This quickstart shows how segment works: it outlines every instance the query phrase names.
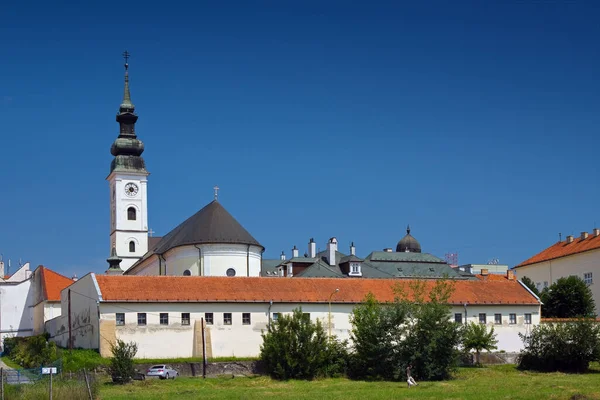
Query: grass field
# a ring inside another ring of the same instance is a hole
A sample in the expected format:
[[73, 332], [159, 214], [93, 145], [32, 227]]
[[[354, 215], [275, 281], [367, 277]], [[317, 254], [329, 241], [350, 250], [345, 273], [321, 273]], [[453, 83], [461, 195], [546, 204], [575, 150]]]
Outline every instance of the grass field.
[[513, 365], [504, 365], [484, 368], [462, 368], [455, 375], [455, 379], [443, 382], [421, 382], [419, 386], [408, 389], [405, 383], [395, 382], [370, 382], [352, 381], [345, 379], [327, 379], [310, 382], [300, 381], [278, 382], [265, 377], [247, 378], [222, 378], [216, 379], [182, 378], [172, 381], [146, 380], [123, 386], [114, 386], [108, 383], [103, 385], [100, 391], [100, 400], [123, 399], [198, 399], [365, 399], [394, 399], [398, 398], [425, 399], [570, 399], [574, 400], [595, 399], [600, 400], [600, 367], [596, 366], [591, 372], [585, 374], [541, 373], [520, 372]]

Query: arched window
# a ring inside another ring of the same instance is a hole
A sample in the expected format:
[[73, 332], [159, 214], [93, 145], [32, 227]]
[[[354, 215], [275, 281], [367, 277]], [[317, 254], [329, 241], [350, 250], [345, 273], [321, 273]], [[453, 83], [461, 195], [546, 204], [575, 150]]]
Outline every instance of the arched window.
[[188, 270], [186, 270], [183, 272], [183, 276], [191, 276], [191, 272], [188, 268]]
[[134, 253], [135, 251], [135, 243], [134, 241], [130, 241], [129, 244], [129, 252]]
[[129, 207], [127, 211], [128, 219], [129, 220], [136, 220], [136, 209], [133, 207]]

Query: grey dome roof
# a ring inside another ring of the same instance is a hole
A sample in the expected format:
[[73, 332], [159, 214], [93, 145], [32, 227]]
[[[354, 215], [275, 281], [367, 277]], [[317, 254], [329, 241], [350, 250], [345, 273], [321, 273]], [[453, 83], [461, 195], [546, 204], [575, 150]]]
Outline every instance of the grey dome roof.
[[155, 253], [162, 254], [173, 248], [186, 245], [203, 244], [242, 244], [258, 246], [264, 248], [236, 219], [224, 209], [218, 201], [214, 200], [174, 229], [166, 235], [157, 243], [155, 248], [151, 250]]
[[407, 227], [407, 232], [406, 236], [401, 239], [398, 243], [396, 248], [396, 252], [406, 252], [421, 253], [421, 247], [419, 243], [410, 233], [410, 226]]

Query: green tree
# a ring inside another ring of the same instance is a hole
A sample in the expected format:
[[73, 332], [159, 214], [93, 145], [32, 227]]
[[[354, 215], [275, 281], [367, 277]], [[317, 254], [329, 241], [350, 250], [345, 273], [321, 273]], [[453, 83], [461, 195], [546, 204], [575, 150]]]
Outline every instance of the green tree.
[[132, 342], [127, 343], [119, 339], [117, 339], [116, 343], [111, 345], [111, 351], [113, 356], [110, 361], [110, 366], [109, 368], [113, 381], [117, 383], [128, 383], [133, 377], [135, 372], [133, 360], [137, 353], [138, 347], [136, 343]]
[[406, 321], [406, 310], [389, 305], [380, 304], [370, 292], [363, 302], [354, 308], [350, 318], [352, 326], [350, 335], [352, 343], [352, 353], [350, 357], [349, 376], [356, 379], [393, 379], [397, 368], [393, 351], [395, 345], [394, 338], [400, 336], [400, 332]]
[[562, 318], [591, 317], [595, 316], [595, 304], [592, 293], [588, 285], [580, 278], [575, 276], [564, 277], [559, 279], [549, 287], [543, 290], [541, 295], [542, 307], [542, 316], [549, 318]]
[[540, 297], [542, 295], [541, 294], [536, 287], [536, 286], [532, 280], [528, 277], [527, 276], [523, 276], [523, 277], [521, 280], [521, 282], [527, 286], [536, 296]]
[[396, 290], [398, 297], [396, 307], [400, 310], [408, 310], [408, 316], [404, 332], [399, 330], [400, 336], [395, 336], [396, 349], [395, 353], [397, 358], [396, 365], [400, 370], [396, 372], [398, 376], [404, 376], [404, 370], [409, 363], [413, 366], [412, 372], [417, 379], [430, 380], [442, 380], [448, 378], [457, 365], [460, 353], [458, 349], [461, 337], [461, 327], [449, 318], [451, 310], [449, 299], [454, 290], [454, 285], [448, 280], [438, 280], [428, 292], [427, 287], [428, 283], [424, 281], [414, 281], [408, 284], [408, 288], [404, 285], [397, 285]]
[[590, 362], [600, 360], [600, 324], [594, 319], [581, 319], [576, 321], [553, 323], [545, 323], [534, 327], [530, 335], [519, 334], [523, 340], [525, 349], [521, 353], [518, 360], [518, 368], [526, 370], [576, 372], [584, 372], [588, 370]]
[[480, 365], [480, 352], [483, 350], [489, 351], [497, 349], [496, 343], [497, 345], [496, 335], [494, 331], [494, 327], [488, 332], [485, 324], [480, 324], [472, 322], [465, 326], [462, 335], [462, 344], [465, 351], [468, 352], [472, 349], [476, 351], [476, 363]]
[[[303, 314], [301, 308], [294, 310], [292, 316], [280, 315], [278, 321], [269, 325], [267, 332], [262, 333], [263, 342], [260, 352], [260, 358], [264, 363], [266, 371], [273, 377], [277, 379], [312, 379], [319, 375], [326, 375], [331, 361], [338, 358], [340, 351], [338, 347], [334, 349], [333, 345], [335, 339], [328, 340], [324, 329], [320, 321], [312, 323], [308, 314]], [[328, 346], [328, 342], [333, 343]]]

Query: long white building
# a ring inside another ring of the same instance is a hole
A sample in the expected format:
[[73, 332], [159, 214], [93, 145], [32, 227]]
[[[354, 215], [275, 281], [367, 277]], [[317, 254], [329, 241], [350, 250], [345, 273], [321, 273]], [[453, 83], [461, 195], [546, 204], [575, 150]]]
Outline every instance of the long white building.
[[[279, 279], [252, 277], [110, 276], [90, 273], [61, 292], [62, 316], [46, 322], [46, 329], [60, 346], [67, 347], [70, 339], [73, 347], [99, 350], [103, 356], [110, 356], [110, 346], [117, 339], [136, 342], [139, 347], [137, 358], [173, 358], [202, 356], [203, 343], [208, 357], [241, 357], [258, 356], [262, 339], [261, 334], [279, 315], [290, 313], [299, 306], [314, 321], [319, 320], [329, 330], [329, 303], [331, 299], [331, 332], [342, 339], [348, 339], [351, 328], [350, 317], [352, 310], [370, 291], [380, 301], [394, 301], [394, 285], [408, 285], [412, 280], [323, 278]], [[497, 334], [499, 351], [518, 351], [523, 347], [518, 333], [527, 334], [533, 326], [540, 323], [540, 301], [509, 273], [508, 276], [480, 276], [474, 280], [456, 280], [450, 302], [452, 309], [448, 317], [461, 323], [478, 322], [493, 326]], [[71, 305], [71, 327], [68, 323], [69, 297]], [[425, 280], [427, 287], [431, 288], [436, 280]]]

